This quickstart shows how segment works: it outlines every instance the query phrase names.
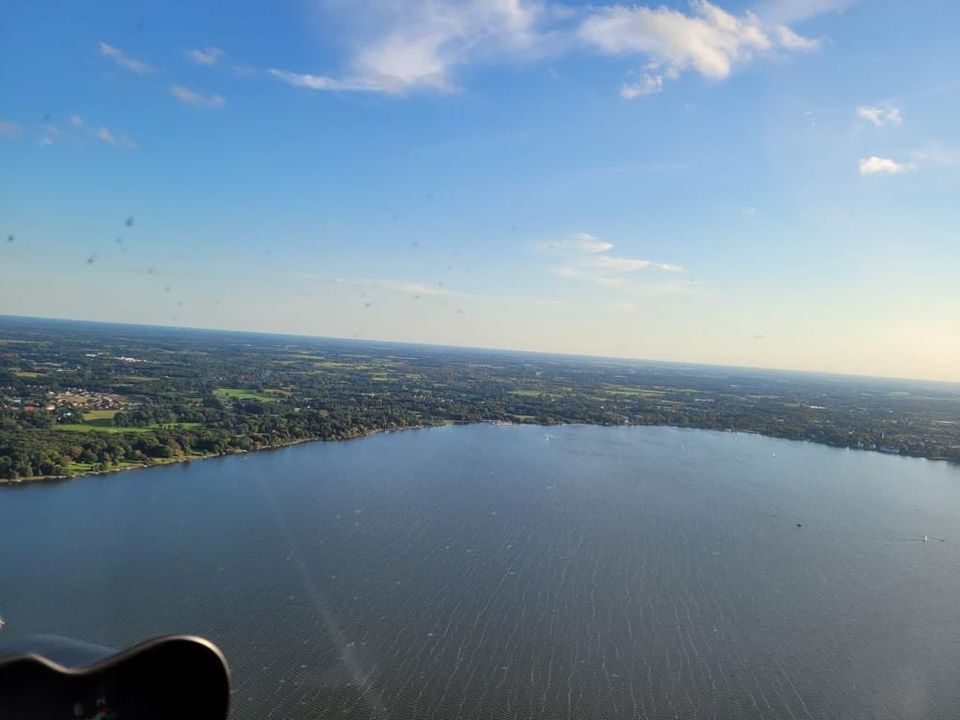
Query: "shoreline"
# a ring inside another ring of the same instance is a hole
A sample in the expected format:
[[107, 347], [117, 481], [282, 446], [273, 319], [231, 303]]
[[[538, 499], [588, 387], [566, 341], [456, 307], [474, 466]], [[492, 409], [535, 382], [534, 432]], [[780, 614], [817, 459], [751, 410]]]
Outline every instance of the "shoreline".
[[787, 438], [756, 431], [732, 429], [702, 428], [664, 424], [646, 425], [639, 424], [621, 425], [608, 425], [579, 422], [565, 422], [549, 424], [494, 420], [455, 421], [370, 430], [349, 438], [323, 438], [319, 437], [301, 438], [273, 445], [247, 450], [165, 459], [161, 461], [99, 470], [92, 470], [64, 475], [40, 476], [0, 479], [0, 486], [23, 486], [39, 483], [65, 482], [76, 478], [112, 474], [121, 472], [142, 470], [179, 464], [283, 449], [303, 444], [319, 442], [348, 442], [390, 432], [401, 432], [462, 425], [489, 425], [493, 427], [532, 426], [544, 428], [557, 427], [629, 427], [633, 428], [650, 427], [659, 427], [699, 431], [751, 435], [790, 442], [800, 442], [834, 449], [874, 453], [887, 456], [946, 463], [959, 466], [960, 464], [950, 459], [885, 452], [881, 450], [834, 445], [803, 438]]
[[136, 471], [206, 460], [284, 449], [298, 445], [317, 442], [347, 442], [361, 439], [388, 432], [398, 432], [464, 424], [484, 424], [488, 421], [479, 421], [475, 423], [465, 423], [455, 422], [439, 424], [417, 425], [395, 428], [384, 428], [367, 431], [350, 438], [325, 438], [319, 437], [301, 438], [268, 446], [245, 450], [163, 459], [156, 462], [133, 464], [123, 467], [114, 467], [102, 470], [90, 470], [63, 475], [52, 475], [15, 478], [0, 478], [0, 486], [19, 486], [47, 482], [51, 483], [64, 482], [77, 478], [112, 474], [121, 472]]

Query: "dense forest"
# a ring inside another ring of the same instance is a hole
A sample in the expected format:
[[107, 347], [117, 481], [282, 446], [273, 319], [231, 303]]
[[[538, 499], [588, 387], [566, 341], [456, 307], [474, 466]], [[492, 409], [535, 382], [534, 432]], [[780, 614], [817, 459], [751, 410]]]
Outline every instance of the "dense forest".
[[0, 479], [65, 476], [281, 446], [299, 441], [349, 439], [384, 430], [466, 422], [568, 423], [660, 425], [760, 433], [776, 437], [960, 462], [960, 385], [859, 378], [701, 366], [311, 338], [0, 317]]

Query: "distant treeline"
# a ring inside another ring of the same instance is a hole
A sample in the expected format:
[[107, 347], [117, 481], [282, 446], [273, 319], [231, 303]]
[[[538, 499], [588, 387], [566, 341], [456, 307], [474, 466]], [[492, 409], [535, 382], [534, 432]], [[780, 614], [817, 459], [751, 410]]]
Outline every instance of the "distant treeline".
[[549, 424], [572, 422], [608, 425], [659, 425], [754, 432], [772, 436], [960, 462], [960, 386], [677, 365], [231, 333], [174, 330], [0, 318], [0, 479], [59, 476], [280, 446], [308, 439], [344, 440], [383, 430], [458, 422], [501, 421]]

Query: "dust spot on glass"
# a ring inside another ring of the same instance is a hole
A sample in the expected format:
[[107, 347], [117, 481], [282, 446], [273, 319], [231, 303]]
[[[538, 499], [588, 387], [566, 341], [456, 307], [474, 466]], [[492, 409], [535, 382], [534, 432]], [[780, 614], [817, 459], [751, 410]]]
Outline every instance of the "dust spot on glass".
[[149, 266], [147, 269], [147, 274], [152, 275], [156, 274], [157, 270], [156, 270], [155, 266]]
[[164, 287], [164, 292], [169, 293], [171, 290], [171, 286], [167, 285], [165, 286]]
[[93, 265], [96, 261], [98, 258], [98, 254], [94, 253], [87, 257], [86, 262], [89, 265]]
[[177, 304], [178, 307], [183, 307], [183, 303], [182, 301], [178, 301]]
[[15, 239], [14, 233], [13, 235], [12, 233], [7, 236], [7, 242], [9, 243], [13, 243]]
[[134, 216], [130, 216], [126, 219], [125, 224], [128, 227], [132, 227], [134, 224]]
[[115, 243], [118, 244], [118, 245], [123, 243], [123, 238], [122, 236], [118, 236], [115, 240]]
[[366, 308], [370, 308], [372, 304], [372, 302], [368, 301], [364, 303], [364, 307]]
[[43, 116], [43, 122], [49, 122], [51, 118], [51, 114], [46, 112]]
[[463, 310], [462, 308], [458, 308], [456, 311], [456, 312], [458, 315], [463, 314]]

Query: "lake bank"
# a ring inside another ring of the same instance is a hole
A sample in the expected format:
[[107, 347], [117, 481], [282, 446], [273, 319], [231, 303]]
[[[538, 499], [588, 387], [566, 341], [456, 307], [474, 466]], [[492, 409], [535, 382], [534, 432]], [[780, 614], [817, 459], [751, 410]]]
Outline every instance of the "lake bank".
[[277, 450], [308, 443], [335, 443], [361, 439], [384, 433], [427, 429], [446, 426], [480, 425], [501, 426], [532, 426], [545, 428], [568, 427], [658, 427], [721, 433], [750, 435], [792, 442], [805, 443], [840, 450], [849, 450], [897, 457], [928, 460], [934, 462], [943, 462], [960, 468], [960, 464], [950, 458], [907, 454], [883, 449], [838, 445], [811, 439], [787, 437], [753, 430], [704, 428], [663, 424], [642, 425], [638, 424], [603, 424], [572, 422], [548, 424], [520, 421], [483, 420], [479, 421], [452, 421], [368, 430], [347, 438], [326, 438], [320, 437], [302, 438], [251, 449], [160, 459], [152, 463], [133, 464], [105, 469], [76, 472], [71, 474], [7, 479], [0, 479], [0, 485], [19, 485], [40, 482], [61, 482], [76, 478], [94, 475], [104, 475], [133, 470], [142, 470], [178, 464], [188, 464], [192, 462]]

